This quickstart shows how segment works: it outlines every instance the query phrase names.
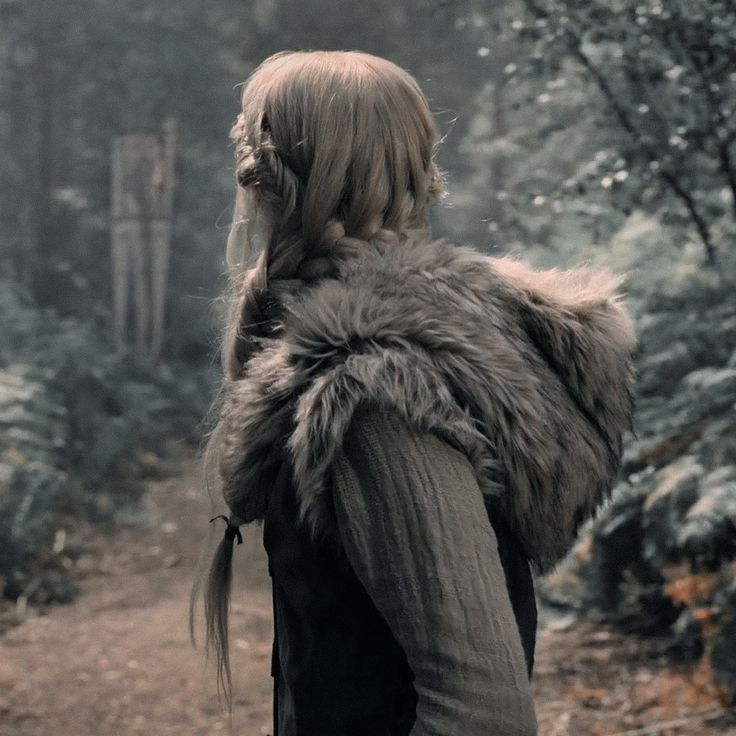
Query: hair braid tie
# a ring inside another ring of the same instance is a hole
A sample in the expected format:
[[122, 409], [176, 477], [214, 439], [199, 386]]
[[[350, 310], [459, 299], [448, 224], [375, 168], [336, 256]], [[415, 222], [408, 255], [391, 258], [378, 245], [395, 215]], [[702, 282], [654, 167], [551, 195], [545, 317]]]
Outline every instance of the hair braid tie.
[[224, 536], [225, 540], [232, 542], [233, 540], [237, 539], [237, 544], [239, 545], [243, 543], [243, 537], [239, 528], [244, 522], [238, 517], [232, 514], [229, 518], [223, 514], [220, 514], [210, 519], [210, 524], [218, 519], [223, 519], [226, 524]]

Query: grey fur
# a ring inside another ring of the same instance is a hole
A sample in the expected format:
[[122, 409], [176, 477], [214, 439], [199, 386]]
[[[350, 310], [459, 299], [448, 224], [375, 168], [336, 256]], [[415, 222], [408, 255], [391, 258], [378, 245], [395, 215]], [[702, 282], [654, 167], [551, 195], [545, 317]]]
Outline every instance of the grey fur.
[[633, 429], [633, 360], [637, 347], [633, 324], [617, 290], [624, 278], [605, 269], [583, 266], [569, 270], [536, 270], [516, 257], [493, 258], [466, 246], [414, 238], [392, 248], [378, 243], [340, 265], [339, 275], [289, 294], [279, 335], [249, 360], [245, 377], [231, 384], [224, 409], [219, 461], [225, 499], [244, 522], [262, 518], [267, 506], [269, 489], [284, 446], [292, 455], [301, 513], [316, 534], [331, 532], [334, 519], [329, 496], [330, 469], [357, 404], [370, 399], [396, 411], [421, 430], [433, 431], [467, 453], [484, 495], [497, 496], [526, 553], [540, 570], [549, 569], [571, 547], [578, 526], [608, 496], [619, 471], [623, 432]]

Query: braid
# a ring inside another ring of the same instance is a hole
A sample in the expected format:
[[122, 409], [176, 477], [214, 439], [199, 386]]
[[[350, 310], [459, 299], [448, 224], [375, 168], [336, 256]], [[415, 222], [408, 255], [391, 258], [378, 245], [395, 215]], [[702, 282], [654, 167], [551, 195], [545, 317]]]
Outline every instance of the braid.
[[[307, 254], [305, 241], [297, 235], [270, 242], [261, 253], [255, 266], [247, 271], [243, 279], [239, 296], [235, 300], [235, 319], [231, 320], [232, 330], [225, 344], [224, 358], [228, 377], [233, 381], [242, 376], [243, 368], [248, 359], [260, 346], [265, 339], [273, 336], [282, 315], [280, 295], [294, 292], [304, 284], [336, 276], [340, 262], [365, 253], [369, 246], [383, 253], [398, 245], [402, 234], [382, 227], [366, 239], [347, 236], [344, 225], [334, 218], [327, 225], [319, 242]], [[269, 267], [269, 257], [272, 253], [281, 256], [280, 261], [274, 259]], [[288, 257], [298, 260], [296, 268], [292, 268]]]
[[241, 376], [243, 366], [262, 339], [268, 336], [270, 329], [269, 305], [267, 305], [265, 296], [268, 286], [267, 249], [261, 253], [255, 266], [245, 272], [239, 291], [235, 295], [233, 302], [234, 310], [233, 318], [229, 322], [230, 326], [223, 348], [223, 361], [227, 375], [232, 381]]
[[246, 271], [236, 293], [234, 318], [224, 346], [224, 362], [227, 374], [232, 381], [239, 378], [248, 359], [264, 340], [272, 335], [276, 329], [281, 315], [279, 293], [297, 287], [306, 277], [299, 269], [308, 257], [307, 245], [301, 236], [301, 202], [304, 188], [300, 180], [276, 149], [268, 131], [264, 130], [256, 146], [241, 140], [236, 151], [238, 159], [237, 180], [242, 187], [257, 187], [260, 206], [267, 207], [271, 230], [265, 246], [254, 266]]
[[[217, 465], [224, 499], [241, 523], [263, 517], [263, 500], [254, 489], [238, 486], [238, 461], [222, 449], [239, 431], [231, 406], [248, 362], [263, 344], [284, 328], [289, 297], [310, 283], [344, 273], [345, 260], [370, 252], [389, 253], [417, 230], [430, 237], [428, 208], [444, 196], [444, 176], [434, 163], [435, 129], [429, 105], [413, 77], [392, 63], [361, 52], [295, 52], [273, 55], [254, 71], [243, 91], [242, 109], [229, 133], [235, 145], [237, 191], [236, 212], [226, 249], [232, 297], [223, 357], [225, 380], [216, 404], [218, 423], [209, 436], [205, 453], [205, 472]], [[217, 657], [219, 681], [228, 697], [230, 684], [227, 651], [227, 615], [233, 538], [226, 535], [212, 563], [206, 595], [207, 643], [213, 645]], [[254, 228], [263, 236], [263, 248], [253, 262], [248, 262], [255, 245]]]

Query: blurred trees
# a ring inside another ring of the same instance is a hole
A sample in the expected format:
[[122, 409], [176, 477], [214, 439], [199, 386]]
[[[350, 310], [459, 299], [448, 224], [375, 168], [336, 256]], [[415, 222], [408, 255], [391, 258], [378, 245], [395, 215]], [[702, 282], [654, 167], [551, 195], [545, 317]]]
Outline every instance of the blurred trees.
[[167, 353], [200, 362], [211, 354], [208, 314], [225, 270], [222, 257], [233, 192], [231, 149], [226, 135], [238, 108], [239, 85], [257, 63], [276, 50], [304, 48], [357, 48], [388, 57], [415, 74], [429, 98], [443, 138], [438, 161], [448, 172], [452, 207], [436, 212], [436, 233], [483, 246], [560, 248], [563, 243], [608, 242], [636, 209], [652, 214], [685, 242], [691, 230], [714, 263], [721, 244], [736, 235], [736, 170], [733, 164], [736, 12], [725, 0], [662, 3], [658, 0], [615, 0], [587, 3], [572, 0], [511, 0], [494, 6], [479, 0], [366, 1], [347, 10], [341, 0], [216, 0], [206, 5], [190, 0], [66, 0], [0, 0], [0, 261], [6, 271], [29, 288], [38, 303], [107, 327], [110, 321], [109, 156], [112, 135], [175, 121], [179, 132]]
[[469, 165], [470, 172], [453, 189], [456, 212], [448, 213], [457, 222], [466, 220], [466, 237], [477, 243], [503, 249], [558, 248], [561, 242], [571, 241], [573, 251], [583, 242], [606, 242], [621, 225], [627, 214], [612, 207], [607, 193], [601, 190], [591, 164], [608, 144], [609, 135], [597, 122], [596, 115], [603, 107], [577, 66], [563, 59], [555, 65], [525, 36], [519, 37], [527, 19], [523, 7], [516, 1], [493, 7], [472, 2], [454, 4], [456, 15], [455, 25], [474, 42], [475, 54], [482, 66], [483, 82], [467, 92], [472, 95], [460, 152]]
[[[176, 290], [191, 295], [202, 289], [209, 297], [221, 266], [214, 222], [229, 200], [231, 186], [227, 132], [238, 98], [232, 87], [240, 80], [239, 39], [232, 40], [233, 14], [225, 16], [198, 3], [166, 0], [153, 4], [136, 0], [71, 0], [62, 4], [41, 0], [1, 0], [0, 5], [0, 52], [3, 60], [0, 84], [0, 148], [0, 256], [11, 273], [31, 290], [37, 300], [64, 313], [105, 316], [109, 294], [109, 160], [111, 136], [127, 130], [156, 127], [169, 118], [177, 122], [182, 138], [177, 160], [177, 210], [173, 267]], [[176, 313], [201, 311], [200, 305], [178, 304]], [[210, 248], [211, 257], [200, 258]]]
[[[524, 130], [532, 130], [541, 148], [561, 131], [574, 132], [564, 149], [552, 150], [547, 172], [557, 169], [557, 183], [538, 181], [528, 199], [538, 207], [550, 204], [553, 213], [540, 209], [547, 216], [565, 211], [583, 195], [585, 207], [604, 201], [600, 194], [612, 194], [614, 207], [626, 213], [638, 205], [655, 214], [666, 224], [692, 227], [704, 248], [707, 262], [715, 266], [719, 243], [736, 235], [736, 151], [736, 6], [726, 0], [674, 0], [610, 0], [586, 3], [575, 0], [522, 0], [489, 10], [486, 4], [455, 4], [461, 17], [475, 21], [479, 52], [486, 46], [494, 70], [489, 74], [491, 89], [497, 89], [501, 66], [507, 75], [502, 88], [517, 90], [521, 95], [506, 95], [508, 105], [521, 111], [494, 142], [490, 157], [513, 154], [525, 164], [535, 153], [524, 141]], [[535, 117], [523, 113], [524, 102], [531, 103]], [[514, 60], [508, 62], [508, 48], [514, 49]], [[495, 196], [508, 197], [502, 189]], [[513, 207], [505, 206], [506, 217]]]
[[[686, 215], [697, 230], [711, 265], [716, 263], [716, 248], [710, 228], [728, 214], [732, 233], [736, 215], [736, 170], [733, 147], [736, 136], [736, 6], [722, 0], [682, 0], [664, 3], [660, 0], [618, 0], [606, 3], [585, 3], [554, 0], [524, 0], [524, 4], [535, 19], [529, 34], [551, 54], [571, 56], [582, 65], [605, 100], [608, 111], [621, 132], [617, 146], [628, 167], [639, 172], [639, 193], [650, 203], [660, 204], [663, 193], [671, 195], [679, 204], [672, 217]], [[606, 184], [615, 180], [616, 172], [608, 170]]]
[[[133, 129], [157, 128], [167, 120], [175, 121], [179, 134], [176, 169], [175, 211], [166, 352], [199, 362], [210, 357], [212, 298], [222, 286], [224, 244], [233, 194], [232, 153], [227, 131], [239, 108], [239, 86], [258, 62], [277, 50], [301, 48], [359, 48], [390, 57], [416, 74], [429, 94], [444, 129], [450, 126], [481, 75], [471, 42], [455, 30], [447, 32], [447, 14], [433, 12], [427, 0], [398, 4], [383, 0], [372, 0], [347, 12], [338, 0], [259, 0], [253, 3], [219, 0], [204, 5], [192, 0], [71, 0], [0, 0], [0, 262], [5, 273], [24, 284], [38, 303], [109, 328], [110, 274], [109, 196], [110, 144], [113, 135]], [[452, 168], [451, 147], [442, 151], [445, 166]]]

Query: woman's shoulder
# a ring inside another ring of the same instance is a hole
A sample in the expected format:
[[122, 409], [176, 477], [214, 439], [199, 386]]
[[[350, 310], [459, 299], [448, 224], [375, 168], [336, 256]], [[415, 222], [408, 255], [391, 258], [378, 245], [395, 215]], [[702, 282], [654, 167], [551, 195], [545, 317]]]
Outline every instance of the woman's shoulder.
[[448, 436], [444, 436], [440, 429], [427, 426], [422, 417], [414, 420], [392, 405], [366, 400], [357, 405], [349, 422], [342, 441], [342, 455], [361, 460], [365, 463], [380, 460], [388, 464], [402, 463], [407, 464], [426, 462], [433, 464], [440, 462], [472, 466], [466, 452]]
[[386, 510], [401, 505], [416, 508], [429, 504], [436, 507], [439, 495], [444, 503], [482, 505], [482, 495], [473, 465], [464, 451], [455, 446], [438, 432], [413, 421], [395, 407], [368, 401], [358, 405], [344, 435], [340, 451], [336, 456], [333, 466], [333, 475], [343, 494], [360, 495], [365, 503], [371, 503]]

